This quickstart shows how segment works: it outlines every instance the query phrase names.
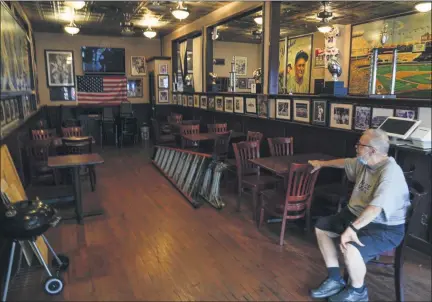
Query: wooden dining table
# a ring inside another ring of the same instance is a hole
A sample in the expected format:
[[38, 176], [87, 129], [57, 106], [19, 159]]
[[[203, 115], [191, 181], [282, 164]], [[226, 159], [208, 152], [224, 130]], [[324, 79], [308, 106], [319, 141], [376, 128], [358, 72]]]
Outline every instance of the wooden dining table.
[[[196, 134], [181, 134], [182, 137], [187, 140], [194, 141], [198, 141], [213, 140], [217, 138], [219, 134], [215, 133], [198, 133]], [[244, 133], [240, 132], [232, 132], [231, 135], [232, 140], [234, 138], [244, 137], [245, 135]]]
[[52, 138], [52, 144], [55, 148], [56, 147], [62, 146], [63, 142], [62, 141], [63, 138], [67, 139], [71, 141], [75, 140], [78, 141], [85, 139], [91, 138], [92, 140], [92, 144], [95, 144], [96, 142], [94, 138], [95, 137], [89, 136], [83, 136], [75, 137], [77, 136], [73, 136], [69, 137], [56, 137]]

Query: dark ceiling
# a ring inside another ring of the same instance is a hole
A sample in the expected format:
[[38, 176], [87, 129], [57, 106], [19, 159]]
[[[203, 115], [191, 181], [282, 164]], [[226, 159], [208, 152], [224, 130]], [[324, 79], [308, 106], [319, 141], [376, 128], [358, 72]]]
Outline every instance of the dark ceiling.
[[[159, 19], [160, 25], [151, 27], [158, 32], [158, 36], [163, 36], [186, 24], [191, 22], [227, 4], [229, 2], [205, 1], [185, 1], [184, 6], [188, 8], [190, 14], [187, 19], [181, 21], [173, 17], [171, 10], [177, 7], [177, 1], [87, 1], [84, 8], [75, 11], [75, 23], [81, 29], [80, 34], [93, 35], [121, 36], [121, 29], [120, 23], [125, 21], [124, 13], [130, 14], [130, 21], [134, 24], [135, 32], [134, 36], [142, 36], [142, 31], [147, 27], [140, 24], [147, 14], [153, 15]], [[55, 32], [60, 33], [64, 32], [63, 28], [68, 22], [65, 13], [69, 8], [64, 5], [62, 1], [22, 1], [21, 3], [32, 24], [35, 31], [46, 32]]]

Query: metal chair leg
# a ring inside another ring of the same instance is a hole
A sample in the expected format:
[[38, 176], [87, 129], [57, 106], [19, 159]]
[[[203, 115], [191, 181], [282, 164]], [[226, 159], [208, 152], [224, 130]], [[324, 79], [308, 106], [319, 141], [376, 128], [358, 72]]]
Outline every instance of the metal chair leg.
[[2, 297], [2, 301], [6, 301], [8, 290], [11, 274], [13, 264], [15, 249], [16, 245], [16, 241], [13, 241], [12, 244], [10, 256], [9, 261], [8, 269], [4, 287], [4, 289]]

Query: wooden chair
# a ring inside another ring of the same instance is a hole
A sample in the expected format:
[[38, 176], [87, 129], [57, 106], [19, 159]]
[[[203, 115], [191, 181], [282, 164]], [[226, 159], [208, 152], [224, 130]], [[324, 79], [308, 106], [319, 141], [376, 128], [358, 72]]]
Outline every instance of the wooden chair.
[[[368, 263], [369, 265], [390, 266], [394, 268], [394, 283], [395, 287], [396, 301], [404, 302], [404, 278], [403, 274], [404, 256], [405, 249], [410, 247], [412, 245], [421, 246], [425, 254], [430, 255], [432, 254], [432, 244], [423, 238], [418, 238], [419, 228], [428, 228], [427, 220], [424, 226], [425, 218], [429, 212], [430, 203], [424, 198], [428, 194], [418, 182], [413, 181], [409, 189], [410, 193], [411, 207], [407, 214], [405, 229], [405, 235], [403, 240], [395, 250], [393, 260], [394, 261], [388, 262], [373, 260]], [[344, 274], [344, 278], [346, 282], [348, 282], [349, 276], [347, 269], [345, 267]]]
[[[197, 125], [182, 125], [180, 128], [180, 135], [186, 135], [195, 134], [199, 134], [200, 132], [200, 128], [199, 124]], [[181, 144], [183, 149], [188, 148], [198, 148], [200, 143], [187, 140], [182, 137], [181, 140]]]
[[282, 156], [293, 155], [293, 137], [278, 137], [276, 138], [267, 138], [269, 146], [271, 156]]
[[163, 135], [161, 132], [160, 126], [158, 121], [155, 119], [153, 118], [151, 119], [154, 137], [154, 143], [157, 145], [163, 145], [170, 144], [174, 145], [175, 143], [175, 136], [171, 134], [167, 134]]
[[311, 202], [315, 185], [319, 172], [319, 170], [311, 174], [313, 167], [307, 164], [298, 164], [292, 163], [290, 169], [288, 180], [288, 184], [286, 192], [282, 190], [264, 191], [261, 195], [261, 204], [259, 224], [258, 227], [260, 228], [264, 219], [264, 213], [269, 213], [273, 216], [282, 217], [282, 222], [279, 244], [283, 246], [286, 221], [290, 220], [306, 219], [306, 230], [309, 231], [311, 222], [310, 215]]
[[202, 121], [198, 120], [182, 120], [182, 125], [200, 125], [200, 122]]
[[261, 144], [261, 142], [263, 138], [263, 134], [259, 132], [255, 132], [249, 131], [247, 133], [247, 139], [245, 140], [250, 141], [259, 141]]
[[215, 134], [226, 133], [228, 131], [227, 128], [227, 124], [225, 123], [221, 124], [208, 124], [207, 126], [209, 134], [210, 133], [217, 133]]
[[79, 137], [84, 136], [83, 133], [83, 128], [81, 127], [68, 127], [66, 128], [62, 127], [62, 136], [65, 137]]
[[223, 133], [219, 133], [214, 141], [213, 152], [213, 156], [216, 160], [221, 161], [225, 161], [226, 157], [227, 159], [229, 149], [229, 145], [231, 138], [232, 131], [230, 131]]
[[45, 129], [43, 130], [31, 130], [32, 138], [34, 140], [47, 140], [57, 136], [57, 132], [56, 134], [56, 129]]
[[[84, 137], [79, 139], [75, 139], [63, 138], [62, 140], [64, 149], [66, 154], [71, 155], [92, 154], [92, 137]], [[88, 167], [88, 170], [81, 176], [89, 176], [90, 182], [91, 187], [92, 191], [95, 191], [96, 181], [96, 176], [95, 167], [96, 166], [92, 165]]]
[[259, 192], [265, 189], [275, 186], [281, 180], [272, 176], [260, 175], [260, 168], [249, 162], [249, 159], [260, 158], [260, 145], [259, 141], [250, 141], [248, 142], [241, 142], [233, 144], [236, 162], [236, 167], [238, 186], [237, 211], [240, 211], [241, 196], [245, 189], [250, 190], [252, 194], [253, 208], [253, 218], [255, 222]]
[[102, 111], [102, 113], [100, 123], [100, 139], [101, 145], [103, 148], [103, 143], [107, 138], [109, 132], [114, 137], [114, 141], [116, 146], [118, 145], [118, 127], [117, 123], [116, 118], [114, 115], [113, 108], [111, 107], [104, 107]]
[[50, 155], [51, 145], [51, 140], [34, 140], [28, 142], [27, 153], [29, 161], [30, 179], [31, 184], [33, 184], [33, 180], [37, 178], [38, 179], [49, 177], [52, 177], [55, 185], [59, 184], [57, 170], [52, 168], [48, 167], [48, 158], [51, 154]]
[[178, 124], [182, 122], [183, 116], [180, 114], [174, 113], [170, 113], [172, 114], [168, 117], [168, 121], [173, 123], [177, 123]]

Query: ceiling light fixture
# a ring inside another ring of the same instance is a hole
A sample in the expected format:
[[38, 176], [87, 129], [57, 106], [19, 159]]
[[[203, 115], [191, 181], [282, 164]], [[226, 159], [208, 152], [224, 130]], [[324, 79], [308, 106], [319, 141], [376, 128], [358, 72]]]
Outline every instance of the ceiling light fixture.
[[187, 8], [183, 7], [183, 2], [181, 1], [179, 1], [179, 3], [177, 7], [172, 11], [172, 15], [176, 18], [180, 20], [186, 19], [189, 15], [189, 10], [188, 12]]
[[157, 34], [154, 30], [152, 30], [150, 26], [144, 31], [143, 35], [144, 33], [144, 36], [150, 39], [154, 38]]
[[262, 16], [259, 16], [254, 18], [255, 23], [259, 24], [257, 25], [262, 25], [263, 24], [263, 20]]
[[65, 26], [64, 29], [68, 34], [73, 35], [78, 34], [80, 30], [76, 25], [73, 20], [72, 20], [70, 24]]
[[330, 32], [333, 28], [334, 27], [327, 25], [322, 26], [318, 27], [318, 31], [325, 34], [326, 33]]
[[415, 5], [415, 9], [420, 12], [427, 12], [431, 11], [432, 6], [431, 3], [432, 2], [420, 2]]
[[65, 1], [65, 5], [73, 8], [77, 10], [78, 10], [82, 9], [85, 5], [85, 1]]

